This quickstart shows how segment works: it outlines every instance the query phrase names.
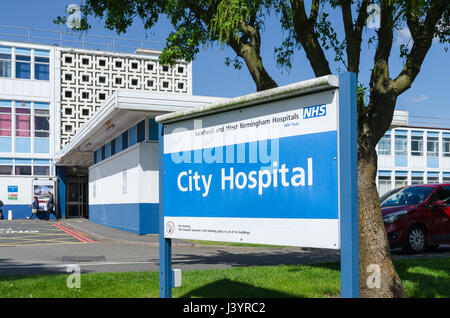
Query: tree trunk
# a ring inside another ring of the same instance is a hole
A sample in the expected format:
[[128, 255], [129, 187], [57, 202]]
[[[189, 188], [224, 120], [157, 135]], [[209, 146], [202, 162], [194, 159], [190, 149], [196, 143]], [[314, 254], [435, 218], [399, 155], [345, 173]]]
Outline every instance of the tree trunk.
[[256, 86], [258, 92], [264, 90], [273, 88], [278, 87], [277, 83], [273, 80], [267, 72], [263, 65], [262, 60], [255, 48], [249, 45], [244, 45], [241, 50], [241, 54], [252, 77], [254, 82], [255, 82]]
[[374, 147], [359, 147], [358, 158], [358, 192], [359, 232], [359, 296], [364, 298], [373, 297], [382, 298], [405, 297], [403, 286], [397, 273], [391, 261], [390, 250], [382, 217], [379, 201], [379, 195], [376, 187], [375, 180], [377, 169], [377, 155]]

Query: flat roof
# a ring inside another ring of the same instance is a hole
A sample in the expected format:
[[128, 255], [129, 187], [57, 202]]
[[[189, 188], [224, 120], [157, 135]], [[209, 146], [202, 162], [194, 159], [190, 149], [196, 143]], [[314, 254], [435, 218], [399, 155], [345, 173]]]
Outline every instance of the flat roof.
[[329, 75], [317, 78], [258, 92], [210, 104], [195, 108], [177, 111], [173, 113], [156, 116], [156, 122], [161, 123], [169, 123], [202, 116], [227, 111], [233, 109], [247, 107], [262, 103], [265, 103], [286, 98], [308, 94], [325, 90], [334, 89], [339, 87], [339, 77], [335, 75]]
[[224, 98], [204, 96], [197, 96], [178, 93], [150, 93], [118, 90], [114, 92], [103, 104], [100, 108], [83, 126], [71, 139], [69, 143], [62, 148], [56, 156], [56, 165], [81, 166], [89, 166], [93, 164], [93, 152], [131, 127], [146, 118], [153, 118], [159, 115], [200, 107], [226, 99]]

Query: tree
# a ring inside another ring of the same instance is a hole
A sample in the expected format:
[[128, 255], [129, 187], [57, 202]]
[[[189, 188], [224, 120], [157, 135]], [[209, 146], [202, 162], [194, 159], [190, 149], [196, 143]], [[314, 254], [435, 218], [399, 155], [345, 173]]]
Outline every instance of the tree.
[[[326, 51], [334, 52], [334, 61], [343, 64], [348, 71], [360, 73], [361, 48], [366, 22], [373, 10], [379, 8], [380, 24], [375, 36], [369, 39], [369, 43], [375, 43], [375, 53], [368, 88], [359, 83], [357, 106], [358, 116], [358, 182], [360, 273], [360, 297], [403, 297], [405, 293], [399, 277], [391, 261], [390, 252], [382, 217], [375, 180], [377, 172], [377, 160], [376, 145], [391, 124], [397, 98], [412, 86], [435, 37], [442, 43], [448, 43], [450, 30], [448, 0], [311, 0], [308, 4], [310, 8], [308, 15], [304, 0], [180, 0], [158, 1], [136, 0], [86, 0], [82, 7], [83, 17], [82, 30], [88, 30], [87, 18], [91, 16], [102, 17], [106, 14], [106, 27], [123, 33], [137, 16], [143, 20], [146, 28], [151, 28], [157, 21], [160, 14], [168, 15], [176, 31], [170, 34], [160, 59], [163, 64], [172, 64], [178, 59], [193, 60], [199, 51], [199, 46], [217, 42], [232, 48], [237, 56], [233, 59], [225, 60], [239, 69], [244, 61], [259, 91], [278, 86], [266, 70], [260, 55], [261, 39], [261, 28], [269, 12], [276, 12], [280, 18], [280, 24], [288, 32], [282, 46], [274, 48], [279, 66], [291, 67], [291, 59], [297, 50], [303, 49], [316, 76], [332, 74]], [[389, 59], [393, 50], [394, 29], [406, 26], [410, 29], [413, 46], [401, 46], [400, 56], [404, 58], [403, 68], [395, 77], [391, 77]], [[381, 268], [381, 288], [367, 288], [368, 268], [374, 264]], [[341, 41], [329, 18], [332, 9], [340, 9], [344, 33]], [[64, 18], [58, 17], [57, 22], [65, 22]]]

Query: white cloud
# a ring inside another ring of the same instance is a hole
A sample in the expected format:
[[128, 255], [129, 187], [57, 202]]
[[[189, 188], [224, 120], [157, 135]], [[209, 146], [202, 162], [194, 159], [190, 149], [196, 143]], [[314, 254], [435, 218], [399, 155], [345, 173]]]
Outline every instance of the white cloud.
[[408, 44], [409, 47], [411, 47], [413, 43], [412, 37], [410, 31], [408, 27], [406, 27], [397, 31], [397, 35], [395, 39], [396, 43], [399, 45], [406, 44], [404, 45]]
[[415, 103], [418, 103], [429, 100], [429, 96], [428, 96], [425, 94], [420, 94], [422, 95], [415, 96], [410, 99]]

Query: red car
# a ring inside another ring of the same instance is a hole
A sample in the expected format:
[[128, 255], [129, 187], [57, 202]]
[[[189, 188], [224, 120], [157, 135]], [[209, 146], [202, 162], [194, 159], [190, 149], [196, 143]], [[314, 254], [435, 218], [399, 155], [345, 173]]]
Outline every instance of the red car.
[[428, 248], [436, 247], [440, 244], [450, 244], [450, 184], [424, 184], [422, 185], [415, 185], [399, 188], [387, 193], [381, 197], [381, 205], [383, 218], [389, 242], [391, 248], [401, 247], [408, 252], [421, 252]]

